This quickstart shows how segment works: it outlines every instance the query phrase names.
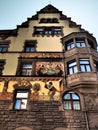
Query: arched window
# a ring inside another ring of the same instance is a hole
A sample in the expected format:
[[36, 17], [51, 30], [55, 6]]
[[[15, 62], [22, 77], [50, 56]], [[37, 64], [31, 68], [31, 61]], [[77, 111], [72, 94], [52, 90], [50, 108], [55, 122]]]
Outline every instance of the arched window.
[[65, 93], [65, 95], [63, 97], [63, 102], [64, 110], [80, 110], [80, 101], [79, 97], [76, 93], [72, 92], [67, 92], [69, 93]]

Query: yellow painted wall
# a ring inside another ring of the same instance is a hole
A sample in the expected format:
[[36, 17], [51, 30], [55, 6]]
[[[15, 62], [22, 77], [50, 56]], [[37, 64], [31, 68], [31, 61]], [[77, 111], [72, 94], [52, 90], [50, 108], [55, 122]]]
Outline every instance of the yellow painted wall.
[[[40, 14], [38, 15], [39, 19], [39, 20], [30, 20], [29, 23], [29, 27], [27, 28], [20, 28], [18, 29], [18, 33], [17, 37], [9, 37], [5, 40], [9, 40], [11, 41], [8, 51], [20, 52], [23, 51], [24, 45], [25, 40], [37, 40], [37, 46], [36, 50], [39, 51], [43, 51], [47, 52], [48, 51], [52, 52], [56, 51], [57, 53], [57, 51], [61, 52], [62, 50], [62, 45], [60, 40], [61, 36], [57, 37], [59, 36], [53, 36], [55, 37], [49, 36], [50, 37], [44, 36], [45, 37], [39, 36], [40, 37], [34, 36], [32, 35], [34, 31], [34, 26], [63, 26], [63, 30], [64, 36], [69, 34], [73, 32], [78, 32], [79, 30], [79, 28], [69, 28], [69, 24], [68, 20], [60, 20], [60, 14], [58, 13], [54, 13], [56, 14]], [[0, 59], [6, 59], [6, 63], [4, 67], [3, 75], [14, 75], [16, 74], [16, 70], [18, 62], [19, 53], [11, 53], [7, 54], [8, 53], [4, 54], [0, 54]], [[41, 24], [39, 23], [40, 19], [42, 18], [58, 18], [59, 22], [60, 23], [50, 23], [52, 24], [48, 23]]]

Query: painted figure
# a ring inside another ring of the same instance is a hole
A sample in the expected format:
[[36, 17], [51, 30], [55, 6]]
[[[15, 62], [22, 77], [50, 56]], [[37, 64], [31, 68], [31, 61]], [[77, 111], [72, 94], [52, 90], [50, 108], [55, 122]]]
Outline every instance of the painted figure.
[[54, 96], [56, 92], [60, 92], [54, 87], [52, 82], [49, 82], [47, 85], [45, 82], [45, 88], [49, 90], [48, 94], [50, 98], [50, 100], [54, 100]]

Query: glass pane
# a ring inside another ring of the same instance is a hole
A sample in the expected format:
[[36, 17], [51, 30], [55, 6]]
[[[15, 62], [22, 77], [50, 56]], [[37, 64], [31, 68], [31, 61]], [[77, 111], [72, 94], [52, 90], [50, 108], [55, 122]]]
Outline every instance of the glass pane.
[[26, 47], [26, 52], [29, 52], [29, 47]]
[[82, 47], [85, 47], [86, 46], [85, 42], [83, 42], [81, 43]]
[[70, 99], [70, 94], [69, 93], [64, 95], [64, 99]]
[[81, 71], [85, 72], [86, 70], [85, 71], [85, 66], [83, 65], [80, 66], [81, 70]]
[[76, 99], [79, 100], [79, 97], [74, 93], [72, 93], [72, 99]]
[[20, 109], [21, 100], [17, 99], [15, 103], [15, 109]]
[[89, 61], [85, 60], [80, 60], [80, 64], [89, 64]]
[[71, 110], [71, 105], [70, 101], [64, 101], [64, 109], [69, 110]]
[[86, 65], [86, 69], [88, 73], [89, 72], [91, 71], [90, 65]]
[[31, 52], [34, 52], [35, 48], [33, 46], [31, 49]]
[[80, 47], [80, 43], [76, 42], [76, 46], [79, 47]]
[[74, 73], [78, 72], [77, 66], [74, 66], [73, 70], [74, 68]]
[[23, 68], [32, 68], [32, 64], [30, 63], [26, 64], [23, 64]]
[[80, 110], [80, 105], [79, 101], [73, 101], [73, 109], [76, 110]]
[[27, 103], [27, 99], [22, 99], [21, 104], [21, 109], [26, 109]]
[[73, 74], [73, 69], [71, 68], [69, 68], [69, 74]]
[[71, 62], [73, 63], [69, 63], [69, 67], [75, 66], [76, 64], [76, 62]]
[[70, 46], [68, 44], [67, 46], [67, 50], [70, 50]]
[[71, 48], [74, 48], [74, 43], [71, 43]]
[[16, 97], [19, 98], [27, 98], [28, 96], [28, 92], [17, 92], [17, 93]]

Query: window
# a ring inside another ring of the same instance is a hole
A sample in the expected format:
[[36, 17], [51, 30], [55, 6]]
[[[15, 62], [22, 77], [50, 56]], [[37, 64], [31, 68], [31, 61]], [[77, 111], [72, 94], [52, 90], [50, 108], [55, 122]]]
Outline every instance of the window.
[[76, 39], [76, 46], [79, 47], [85, 47], [86, 45], [85, 41], [81, 39]]
[[74, 44], [73, 39], [69, 41], [68, 40], [65, 44], [66, 48], [66, 50], [69, 50], [75, 47]]
[[44, 28], [40, 27], [35, 27], [34, 32], [34, 34], [41, 35], [43, 34], [44, 30]]
[[21, 75], [24, 76], [31, 76], [32, 74], [32, 63], [22, 63], [21, 66], [21, 70], [20, 68], [21, 72]]
[[80, 70], [83, 72], [90, 72], [91, 70], [89, 59], [80, 59]]
[[0, 75], [2, 75], [2, 72], [4, 68], [5, 60], [0, 60]]
[[15, 98], [14, 109], [17, 110], [26, 109], [27, 107], [27, 103], [29, 91], [27, 90], [16, 90], [15, 93]]
[[35, 52], [35, 47], [36, 41], [27, 41], [29, 42], [25, 42], [25, 44], [24, 51], [27, 52]]
[[47, 35], [51, 35], [52, 33], [52, 28], [51, 27], [47, 27], [46, 29], [45, 27], [44, 34]]
[[68, 74], [72, 74], [77, 72], [77, 70], [78, 72], [77, 65], [76, 61], [72, 61], [68, 63]]
[[61, 34], [61, 28], [57, 27], [59, 28], [54, 28], [54, 34]]
[[7, 52], [8, 50], [8, 48], [9, 44], [7, 43], [0, 43], [0, 52]]
[[34, 31], [34, 35], [61, 35], [62, 33], [62, 27], [57, 27], [51, 26], [53, 27], [35, 27]]
[[80, 110], [80, 101], [79, 97], [76, 93], [72, 92], [68, 92], [70, 93], [66, 93], [63, 97], [63, 101], [64, 109], [67, 110]]
[[58, 23], [58, 19], [56, 18], [41, 18], [39, 23]]

